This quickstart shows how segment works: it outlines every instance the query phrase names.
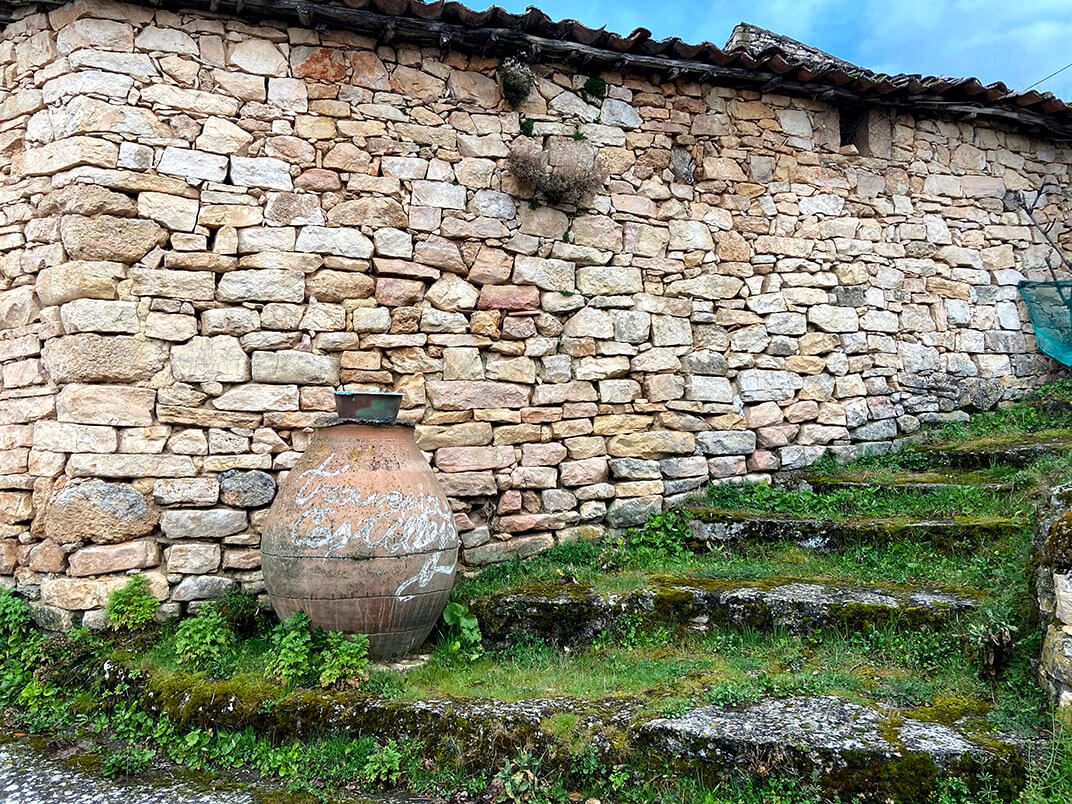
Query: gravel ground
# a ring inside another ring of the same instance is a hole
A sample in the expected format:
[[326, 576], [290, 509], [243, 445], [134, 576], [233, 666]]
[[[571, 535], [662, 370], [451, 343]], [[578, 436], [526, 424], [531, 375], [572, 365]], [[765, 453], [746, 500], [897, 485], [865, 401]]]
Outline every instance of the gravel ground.
[[257, 801], [251, 793], [238, 789], [209, 792], [198, 790], [186, 784], [173, 782], [153, 783], [134, 781], [129, 782], [106, 779], [83, 773], [57, 761], [47, 759], [29, 746], [21, 743], [0, 744], [0, 803], [5, 804], [253, 804]]

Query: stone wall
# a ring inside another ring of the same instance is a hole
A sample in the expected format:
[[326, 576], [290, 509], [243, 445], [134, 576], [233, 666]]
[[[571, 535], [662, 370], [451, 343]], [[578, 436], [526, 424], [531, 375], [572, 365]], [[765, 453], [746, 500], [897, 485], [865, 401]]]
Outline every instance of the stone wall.
[[[142, 569], [170, 608], [217, 594], [235, 581], [259, 589], [258, 530], [279, 477], [294, 463], [339, 387], [395, 390], [453, 501], [470, 566], [532, 554], [562, 539], [598, 536], [605, 528], [629, 525], [710, 481], [803, 466], [830, 449], [843, 456], [916, 430], [927, 417], [997, 401], [1037, 384], [1053, 365], [1036, 351], [1015, 284], [1023, 276], [1042, 278], [1052, 254], [1022, 216], [1003, 207], [1005, 191], [1069, 185], [1070, 148], [977, 122], [871, 110], [865, 156], [840, 145], [838, 110], [821, 102], [642, 74], [608, 74], [605, 99], [583, 92], [584, 76], [560, 65], [536, 64], [537, 87], [516, 112], [500, 100], [495, 60], [357, 36], [88, 0], [9, 24], [0, 40], [2, 189], [0, 339], [0, 575], [43, 600], [39, 616], [62, 625], [85, 610], [96, 623], [108, 591]], [[555, 166], [601, 156], [610, 178], [582, 211], [529, 204], [505, 165], [524, 124]], [[1064, 221], [1070, 209], [1048, 205], [1042, 217]]]
[[1062, 710], [1072, 713], [1072, 484], [1066, 484], [1050, 491], [1041, 512], [1035, 543], [1035, 586], [1044, 633], [1044, 639], [1039, 668], [1039, 680]]

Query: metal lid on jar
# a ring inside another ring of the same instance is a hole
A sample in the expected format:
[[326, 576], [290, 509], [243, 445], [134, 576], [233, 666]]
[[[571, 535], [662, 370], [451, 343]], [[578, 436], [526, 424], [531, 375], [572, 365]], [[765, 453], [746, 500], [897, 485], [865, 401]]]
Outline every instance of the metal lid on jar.
[[395, 423], [403, 396], [401, 393], [385, 392], [336, 391], [334, 395], [337, 415], [341, 421], [378, 424]]

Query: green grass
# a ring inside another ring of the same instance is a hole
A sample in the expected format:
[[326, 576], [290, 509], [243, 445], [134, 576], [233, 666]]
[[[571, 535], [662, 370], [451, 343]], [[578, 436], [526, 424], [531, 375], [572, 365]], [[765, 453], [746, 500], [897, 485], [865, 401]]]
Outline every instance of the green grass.
[[703, 496], [703, 504], [717, 509], [762, 514], [771, 514], [835, 520], [854, 518], [893, 518], [1016, 517], [1026, 514], [1026, 504], [1010, 495], [973, 486], [954, 486], [923, 491], [897, 488], [880, 490], [873, 487], [850, 487], [819, 493], [807, 489], [795, 491], [762, 483], [722, 483], [709, 486]]

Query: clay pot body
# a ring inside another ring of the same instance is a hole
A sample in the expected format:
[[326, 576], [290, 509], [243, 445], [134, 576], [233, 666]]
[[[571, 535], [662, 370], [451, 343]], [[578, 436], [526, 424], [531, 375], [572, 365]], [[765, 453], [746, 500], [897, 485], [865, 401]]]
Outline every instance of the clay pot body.
[[330, 630], [370, 635], [370, 654], [381, 658], [402, 654], [422, 644], [445, 608], [456, 570], [459, 541], [450, 506], [434, 474], [417, 447], [411, 427], [345, 422], [318, 429], [308, 448], [282, 484], [267, 517], [262, 537], [262, 563], [265, 582], [277, 615], [284, 620], [299, 609], [307, 613], [315, 626]]

